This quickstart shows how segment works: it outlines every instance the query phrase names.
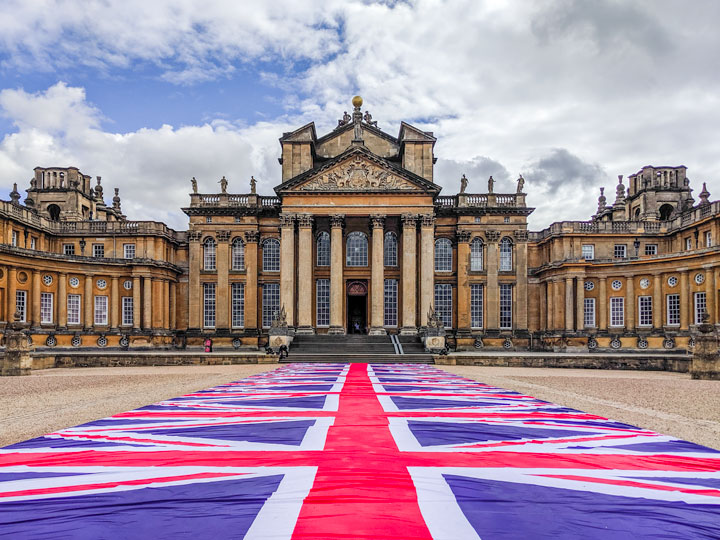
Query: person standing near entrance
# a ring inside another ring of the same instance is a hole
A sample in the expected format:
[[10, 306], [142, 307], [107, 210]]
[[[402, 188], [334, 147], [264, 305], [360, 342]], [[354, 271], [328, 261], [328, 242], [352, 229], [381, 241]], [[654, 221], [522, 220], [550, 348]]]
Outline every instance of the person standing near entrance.
[[205, 352], [207, 353], [211, 353], [212, 351], [212, 340], [208, 337], [207, 337], [204, 342]]

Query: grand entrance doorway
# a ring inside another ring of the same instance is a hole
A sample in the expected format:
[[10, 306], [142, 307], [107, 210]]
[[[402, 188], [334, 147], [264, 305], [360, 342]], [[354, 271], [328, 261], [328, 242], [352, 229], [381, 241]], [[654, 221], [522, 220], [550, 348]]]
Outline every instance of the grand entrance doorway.
[[346, 303], [347, 309], [347, 334], [367, 334], [367, 281], [354, 281], [349, 281], [347, 285], [347, 299]]

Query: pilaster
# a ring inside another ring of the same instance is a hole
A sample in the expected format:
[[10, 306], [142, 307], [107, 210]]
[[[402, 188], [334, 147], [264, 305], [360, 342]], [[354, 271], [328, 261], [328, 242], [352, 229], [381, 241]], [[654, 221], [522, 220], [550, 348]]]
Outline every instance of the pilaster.
[[168, 284], [168, 311], [169, 309], [168, 318], [168, 330], [173, 330], [177, 327], [176, 320], [176, 285], [174, 281], [169, 281]]
[[[192, 329], [197, 329], [201, 327], [201, 319], [202, 313], [200, 283], [201, 259], [201, 248], [200, 244], [201, 236], [201, 232], [197, 231], [191, 231], [188, 233], [189, 251], [188, 258], [189, 256], [188, 307], [188, 326]], [[139, 286], [134, 289], [134, 303], [136, 309], [140, 308]], [[140, 320], [138, 315], [135, 322], [139, 329]], [[135, 296], [136, 292], [139, 296]]]
[[456, 235], [457, 237], [457, 267], [458, 271], [457, 278], [457, 307], [456, 314], [457, 320], [458, 334], [464, 334], [469, 335], [471, 332], [470, 309], [470, 288], [468, 280], [470, 257], [470, 243], [471, 232], [466, 230], [459, 230]]
[[663, 325], [663, 320], [664, 304], [662, 294], [661, 275], [656, 273], [653, 277], [653, 327], [656, 329], [662, 329]]
[[281, 238], [281, 249], [280, 301], [281, 306], [285, 308], [288, 326], [295, 327], [295, 224], [296, 216], [293, 214], [280, 214]]
[[715, 276], [714, 268], [712, 266], [704, 268], [705, 272], [706, 309], [709, 316], [707, 323], [711, 324], [715, 324], [717, 319], [716, 316], [716, 304], [715, 299], [716, 295]]
[[607, 278], [604, 277], [599, 278], [598, 295], [598, 300], [599, 330], [607, 330], [608, 326], [608, 313], [607, 290]]
[[138, 276], [133, 276], [133, 330], [139, 330], [141, 326], [142, 303], [141, 296], [141, 278]]
[[552, 332], [555, 328], [554, 323], [555, 323], [555, 319], [553, 311], [554, 305], [553, 297], [554, 293], [554, 283], [552, 279], [549, 279], [546, 283], [546, 295], [547, 299], [546, 304], [546, 310], [547, 330]]
[[258, 284], [258, 253], [259, 231], [246, 231], [245, 236], [246, 243], [245, 248], [246, 284], [245, 291], [245, 330], [258, 329], [258, 300], [257, 296]]
[[328, 331], [331, 334], [345, 334], [345, 328], [343, 310], [344, 283], [343, 274], [344, 263], [343, 258], [343, 239], [344, 215], [333, 215], [331, 218], [331, 257], [330, 280], [330, 294], [331, 298], [330, 315], [330, 327]]
[[516, 230], [514, 232], [516, 251], [516, 295], [515, 309], [516, 313], [514, 327], [518, 329], [524, 330], [528, 328], [528, 270], [527, 246], [528, 234], [526, 230]]
[[67, 273], [60, 273], [58, 276], [58, 288], [57, 311], [58, 314], [57, 319], [59, 328], [67, 328]]
[[574, 329], [573, 322], [573, 299], [574, 301], [573, 292], [573, 277], [565, 277], [565, 330], [571, 333]]
[[313, 309], [312, 293], [313, 287], [313, 243], [312, 239], [313, 221], [313, 216], [309, 214], [302, 214], [297, 217], [298, 227], [298, 294], [298, 328], [296, 333], [301, 334], [315, 334], [312, 317]]
[[217, 256], [216, 260], [217, 274], [217, 289], [218, 293], [216, 296], [216, 329], [226, 329], [230, 328], [229, 319], [229, 248], [230, 250], [229, 241], [231, 231], [227, 230], [216, 231], [217, 247]]
[[412, 335], [417, 333], [417, 222], [418, 216], [414, 214], [403, 214], [402, 218], [402, 323], [401, 334]]
[[498, 282], [499, 248], [498, 243], [500, 236], [500, 232], [488, 230], [485, 234], [486, 238], [487, 259], [486, 316], [487, 321], [486, 326], [487, 330], [495, 331], [499, 330], [499, 287]]
[[585, 281], [583, 277], [578, 276], [576, 284], [576, 327], [577, 331], [581, 331], [585, 328], [584, 321], [584, 305]]
[[691, 295], [689, 294], [688, 271], [687, 269], [683, 269], [680, 273], [680, 292], [679, 290], [680, 298], [680, 330], [689, 330], [689, 318]]
[[93, 301], [94, 303], [93, 294], [93, 284], [94, 276], [87, 273], [85, 277], [84, 298], [84, 309], [83, 320], [84, 328], [88, 330], [93, 328], [94, 324]]
[[9, 323], [14, 321], [14, 317], [17, 307], [16, 299], [17, 283], [17, 269], [14, 267], [8, 267], [8, 279], [7, 281], [8, 285], [7, 289], [8, 291], [6, 320]]
[[146, 275], [143, 279], [143, 328], [149, 331], [152, 327], [152, 278]]
[[634, 278], [633, 275], [626, 278], [626, 300], [625, 298], [626, 309], [625, 328], [630, 331], [634, 330], [636, 326], [635, 307]]
[[35, 269], [32, 273], [32, 283], [31, 304], [32, 308], [30, 321], [32, 326], [40, 327], [40, 272]]
[[120, 300], [119, 295], [118, 278], [112, 276], [110, 286], [110, 300], [109, 304], [110, 314], [110, 325], [112, 330], [116, 330], [119, 326]]
[[387, 334], [384, 325], [384, 259], [383, 255], [384, 249], [384, 230], [385, 216], [381, 215], [374, 215], [370, 217], [372, 232], [371, 287], [371, 307], [370, 320], [371, 322], [369, 334], [374, 335], [382, 335]]

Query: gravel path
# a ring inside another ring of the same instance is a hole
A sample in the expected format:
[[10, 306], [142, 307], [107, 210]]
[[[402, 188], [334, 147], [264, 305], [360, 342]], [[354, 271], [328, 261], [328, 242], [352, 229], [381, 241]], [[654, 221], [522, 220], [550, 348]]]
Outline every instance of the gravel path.
[[688, 374], [655, 372], [567, 369], [554, 369], [454, 366], [438, 366], [447, 371], [496, 386], [521, 392], [531, 396], [680, 438], [708, 446], [720, 450], [720, 381], [704, 381], [692, 380]]
[[37, 371], [26, 377], [0, 377], [0, 447], [69, 427], [140, 407], [148, 404], [178, 396], [273, 369], [274, 365], [230, 365], [226, 366], [184, 366], [52, 369]]

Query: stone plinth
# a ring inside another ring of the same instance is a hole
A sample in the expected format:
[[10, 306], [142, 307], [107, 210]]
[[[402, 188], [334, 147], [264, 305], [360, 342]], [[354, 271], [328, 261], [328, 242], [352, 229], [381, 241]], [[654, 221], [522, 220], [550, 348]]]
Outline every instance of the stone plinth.
[[16, 376], [29, 375], [32, 368], [32, 360], [30, 354], [31, 347], [28, 335], [21, 330], [20, 319], [20, 313], [15, 313], [15, 321], [10, 327], [5, 336], [6, 344], [6, 350], [2, 362], [2, 368], [0, 372], [1, 376]]
[[691, 369], [691, 376], [693, 379], [714, 380], [720, 380], [720, 355], [718, 349], [718, 338], [717, 331], [714, 325], [703, 322], [692, 331], [695, 341], [695, 345], [692, 358]]

